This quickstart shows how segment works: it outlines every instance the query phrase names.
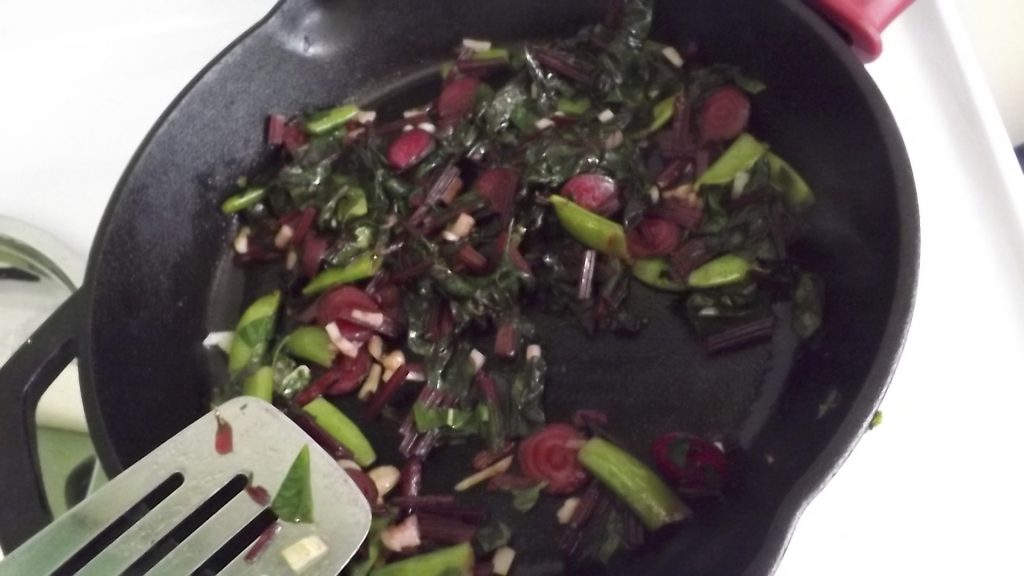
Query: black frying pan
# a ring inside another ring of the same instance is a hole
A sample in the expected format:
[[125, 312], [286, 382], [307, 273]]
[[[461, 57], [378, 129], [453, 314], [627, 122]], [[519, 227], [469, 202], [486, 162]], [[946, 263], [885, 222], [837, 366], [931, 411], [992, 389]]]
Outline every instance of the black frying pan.
[[[708, 60], [736, 63], [771, 87], [756, 98], [753, 129], [801, 171], [819, 194], [810, 229], [793, 253], [826, 280], [826, 315], [819, 335], [799, 347], [783, 321], [771, 343], [708, 359], [680, 319], [666, 312], [669, 298], [637, 287], [632, 305], [652, 322], [635, 340], [586, 336], [568, 320], [541, 318], [546, 354], [552, 366], [546, 401], [552, 420], [564, 419], [573, 408], [594, 407], [608, 410], [614, 431], [638, 455], [657, 433], [674, 430], [723, 435], [732, 446], [737, 478], [725, 498], [698, 503], [695, 520], [659, 536], [642, 554], [614, 567], [614, 573], [712, 575], [767, 574], [778, 561], [798, 514], [849, 453], [882, 396], [900, 351], [912, 307], [918, 260], [918, 214], [912, 178], [898, 131], [879, 93], [840, 36], [797, 0], [693, 0], [657, 3], [654, 37], [681, 46], [694, 39]], [[232, 326], [243, 304], [264, 288], [232, 266], [228, 247], [232, 224], [216, 210], [231, 182], [258, 164], [263, 148], [261, 127], [267, 111], [300, 111], [354, 99], [387, 114], [426, 99], [437, 90], [436, 64], [466, 35], [502, 41], [564, 35], [602, 17], [603, 1], [517, 1], [285, 0], [205, 69], [164, 114], [132, 160], [109, 206], [93, 247], [86, 283], [0, 371], [0, 539], [8, 550], [23, 542], [50, 519], [41, 493], [33, 432], [35, 402], [62, 367], [77, 356], [87, 416], [101, 462], [114, 475], [207, 411], [211, 384], [224, 376], [223, 362], [200, 345], [208, 331]], [[519, 575], [557, 570], [549, 521], [518, 534]], [[465, 472], [465, 454], [448, 447], [428, 461], [427, 490], [443, 490]], [[393, 429], [370, 429], [384, 461], [397, 461]], [[551, 518], [553, 501], [532, 512], [532, 518]]]

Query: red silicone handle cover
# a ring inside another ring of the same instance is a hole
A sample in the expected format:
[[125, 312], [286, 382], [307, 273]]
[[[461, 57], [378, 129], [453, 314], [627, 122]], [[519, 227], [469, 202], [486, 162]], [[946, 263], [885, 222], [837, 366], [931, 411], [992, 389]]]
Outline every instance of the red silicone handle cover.
[[868, 62], [879, 56], [882, 50], [881, 33], [899, 14], [912, 4], [914, 0], [812, 0], [811, 4], [835, 25], [847, 33], [853, 45]]

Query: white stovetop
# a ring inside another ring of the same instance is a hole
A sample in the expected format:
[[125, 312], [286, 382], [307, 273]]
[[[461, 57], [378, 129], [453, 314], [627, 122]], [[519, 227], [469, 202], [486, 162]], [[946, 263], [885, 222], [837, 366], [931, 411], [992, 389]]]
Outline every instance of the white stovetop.
[[[921, 0], [885, 34], [886, 54], [868, 68], [884, 92], [904, 133], [918, 184], [922, 222], [922, 257], [918, 304], [904, 355], [884, 404], [884, 425], [867, 435], [843, 468], [805, 512], [777, 574], [784, 575], [1022, 574], [1024, 563], [1017, 552], [1020, 518], [1024, 517], [1024, 475], [1018, 439], [1023, 438], [1024, 375], [1024, 227], [1024, 185], [990, 95], [948, 0]], [[275, 0], [178, 0], [166, 2], [56, 0], [48, 2], [0, 2], [0, 127], [0, 214], [20, 218], [51, 232], [85, 255], [109, 195], [133, 151], [164, 107], [209, 59], [268, 10]], [[51, 400], [58, 410], [74, 404], [73, 391]]]

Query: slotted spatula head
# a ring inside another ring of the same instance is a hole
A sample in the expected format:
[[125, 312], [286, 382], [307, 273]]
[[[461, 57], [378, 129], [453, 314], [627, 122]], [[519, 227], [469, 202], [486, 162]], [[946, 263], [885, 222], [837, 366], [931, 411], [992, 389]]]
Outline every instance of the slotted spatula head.
[[[183, 430], [13, 552], [0, 565], [1, 575], [86, 574], [90, 575], [219, 573], [224, 574], [294, 574], [297, 554], [302, 575], [336, 575], [357, 550], [369, 530], [371, 515], [367, 501], [343, 468], [275, 407], [256, 398], [239, 397], [222, 405]], [[277, 519], [268, 506], [303, 446], [309, 446], [314, 523], [292, 523]]]

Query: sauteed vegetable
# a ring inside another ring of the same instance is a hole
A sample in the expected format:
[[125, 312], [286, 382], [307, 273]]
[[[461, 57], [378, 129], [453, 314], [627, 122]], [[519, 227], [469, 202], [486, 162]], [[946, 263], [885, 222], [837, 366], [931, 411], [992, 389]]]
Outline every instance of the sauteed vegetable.
[[[821, 283], [788, 257], [814, 195], [797, 172], [754, 135], [755, 95], [766, 87], [729, 65], [699, 65], [695, 47], [682, 52], [648, 38], [652, 10], [644, 0], [612, 1], [608, 19], [568, 39], [503, 46], [468, 38], [441, 67], [442, 85], [434, 101], [387, 119], [354, 103], [296, 117], [270, 115], [266, 139], [279, 158], [274, 170], [244, 179], [220, 208], [240, 223], [233, 247], [241, 265], [275, 267], [283, 272], [280, 290], [259, 298], [244, 311], [230, 346], [228, 393], [250, 394], [278, 404], [341, 463], [368, 497], [378, 519], [350, 574], [506, 574], [515, 557], [507, 528], [489, 512], [461, 504], [457, 492], [504, 489], [524, 514], [542, 497], [565, 500], [557, 518], [535, 519], [565, 524], [564, 548], [570, 566], [608, 561], [616, 552], [641, 546], [645, 533], [684, 520], [692, 513], [682, 499], [720, 493], [728, 480], [728, 460], [719, 444], [668, 429], [652, 446], [658, 472], [614, 442], [615, 423], [596, 410], [580, 410], [572, 422], [547, 422], [543, 404], [547, 366], [530, 318], [537, 314], [566, 314], [578, 319], [581, 331], [637, 332], [646, 324], [624, 304], [631, 289], [678, 292], [680, 317], [712, 355], [767, 339], [775, 330], [774, 304], [791, 302], [794, 331], [808, 338], [821, 324]], [[420, 494], [421, 480], [432, 452], [442, 444], [467, 442], [480, 446], [464, 480], [445, 494]], [[397, 428], [403, 462], [381, 463], [362, 429], [377, 422]], [[362, 413], [344, 413], [328, 399], [351, 394], [366, 402]]]

